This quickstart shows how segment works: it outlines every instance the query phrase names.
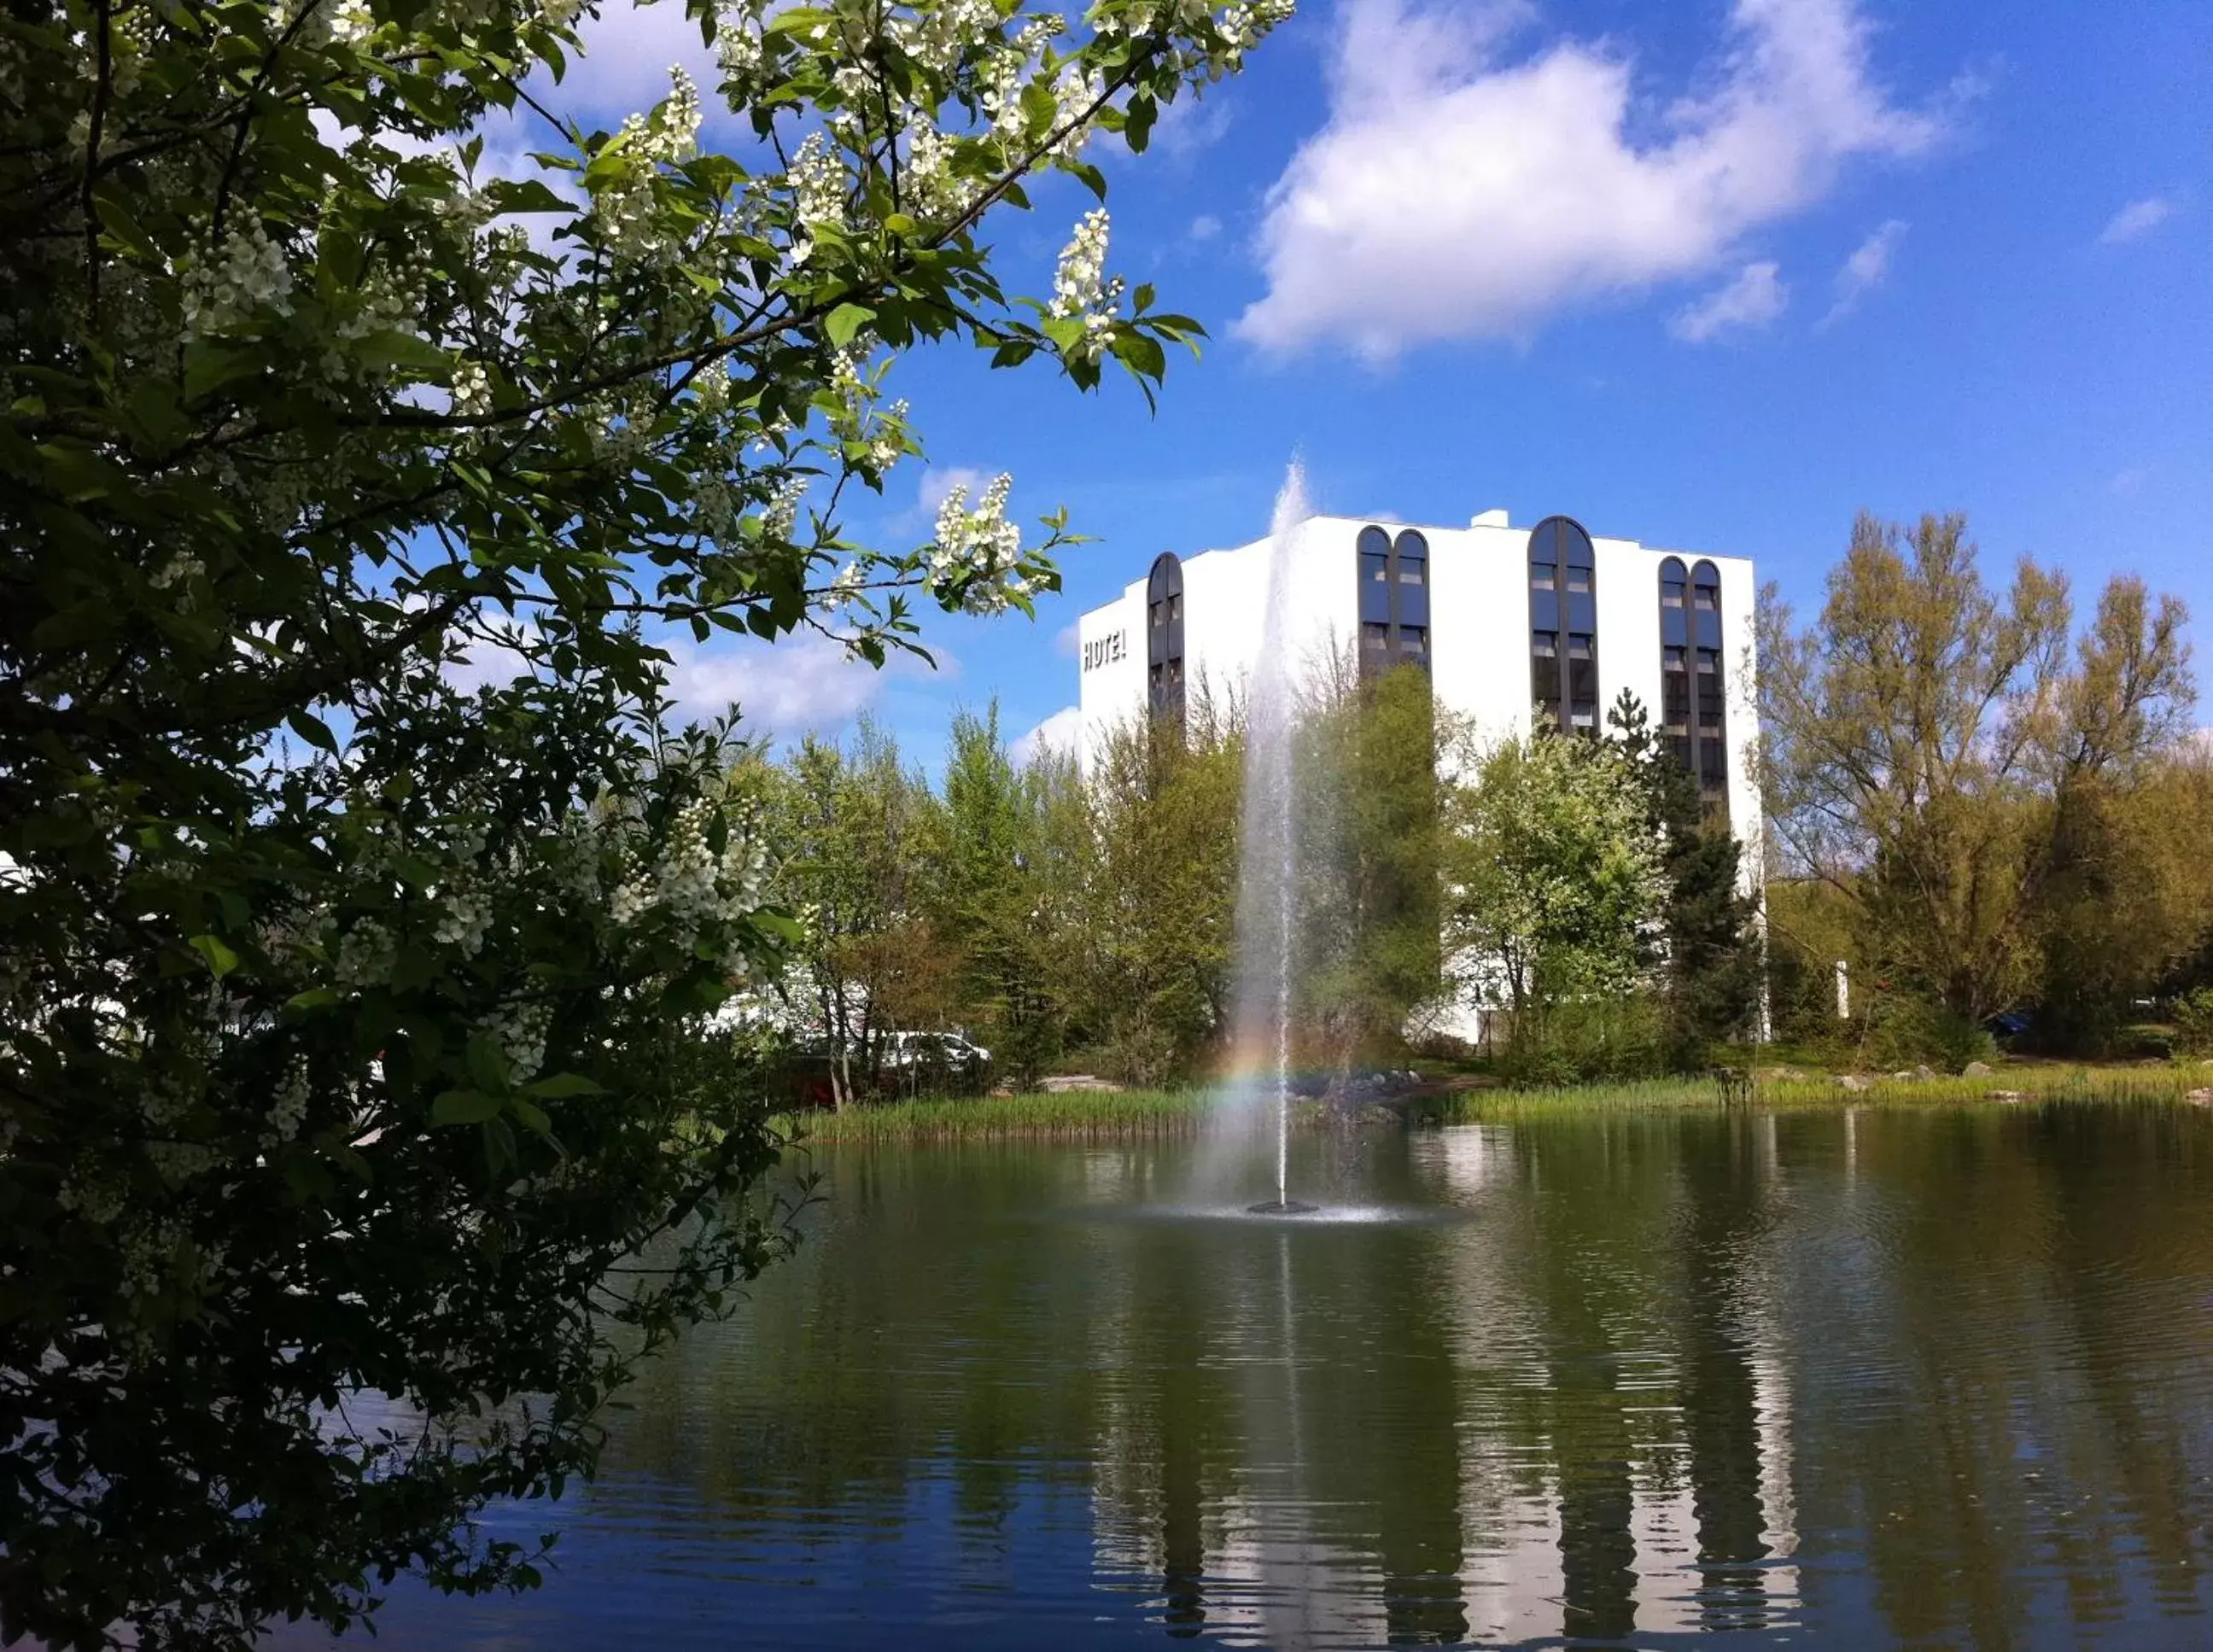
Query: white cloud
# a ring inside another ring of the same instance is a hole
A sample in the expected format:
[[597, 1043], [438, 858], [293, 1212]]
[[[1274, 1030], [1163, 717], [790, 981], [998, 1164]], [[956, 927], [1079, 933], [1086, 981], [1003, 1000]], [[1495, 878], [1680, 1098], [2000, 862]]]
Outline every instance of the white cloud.
[[2116, 473], [2109, 479], [2108, 491], [2117, 497], [2126, 498], [2138, 496], [2154, 476], [2154, 467], [2147, 465], [2126, 466]]
[[1456, 0], [1409, 12], [1406, 0], [1350, 0], [1338, 44], [1329, 123], [1302, 147], [1271, 190], [1261, 239], [1269, 290], [1236, 323], [1243, 337], [1277, 352], [1333, 341], [1378, 363], [1425, 340], [1524, 337], [1559, 308], [1699, 274], [1722, 262], [1741, 236], [1817, 201], [1849, 158], [1913, 155], [1928, 148], [1945, 130], [1942, 114], [1900, 108], [1869, 78], [1867, 27], [1851, 0], [1734, 0], [1727, 50], [1710, 91], [1661, 104], [1633, 82], [1633, 63], [1609, 45], [1565, 39], [1517, 61], [1498, 54], [1527, 7]]
[[983, 471], [972, 466], [927, 466], [918, 479], [916, 512], [923, 517], [934, 520], [936, 513], [956, 488], [965, 489], [971, 508], [990, 481]]
[[835, 728], [872, 704], [880, 692], [884, 673], [849, 656], [842, 647], [820, 636], [802, 634], [772, 643], [737, 641], [705, 647], [670, 646], [674, 660], [669, 674], [669, 692], [680, 713], [704, 720], [718, 716], [735, 701], [751, 732], [784, 737]]
[[1196, 242], [1211, 240], [1220, 234], [1222, 227], [1219, 218], [1210, 214], [1202, 214], [1194, 219], [1188, 232], [1190, 240]]
[[572, 58], [555, 94], [558, 108], [582, 108], [616, 118], [649, 108], [669, 94], [671, 65], [682, 67], [700, 88], [706, 119], [728, 113], [716, 90], [721, 74], [713, 52], [703, 44], [699, 23], [672, 0], [649, 5], [612, 0], [595, 15], [584, 18], [578, 29], [584, 50], [581, 58]]
[[1835, 301], [1820, 325], [1823, 329], [1838, 321], [1856, 308], [1861, 298], [1887, 278], [1893, 258], [1909, 227], [1904, 221], [1893, 219], [1887, 222], [1871, 234], [1847, 259], [1835, 279]]
[[1082, 723], [1080, 710], [1074, 705], [1057, 710], [1011, 744], [1009, 755], [1017, 765], [1027, 765], [1048, 752], [1073, 756], [1077, 751]]
[[887, 520], [887, 531], [897, 533], [933, 534], [936, 513], [955, 487], [964, 488], [972, 508], [991, 479], [988, 473], [978, 467], [966, 466], [927, 466], [918, 475], [914, 503], [893, 513]]
[[1054, 638], [1053, 648], [1057, 655], [1072, 659], [1078, 655], [1080, 646], [1080, 622], [1072, 621], [1059, 629]]
[[450, 686], [465, 693], [472, 693], [480, 687], [505, 686], [527, 674], [530, 662], [518, 649], [493, 637], [469, 636], [463, 643], [460, 658], [446, 661], [441, 673]]
[[1149, 138], [1149, 149], [1177, 160], [1187, 159], [1217, 143], [1227, 133], [1235, 119], [1235, 108], [1228, 97], [1218, 92], [1205, 99], [1189, 93], [1161, 108]]
[[1735, 278], [1674, 314], [1667, 326], [1672, 336], [1694, 344], [1706, 343], [1727, 332], [1767, 326], [1781, 315], [1788, 303], [1788, 287], [1778, 279], [1778, 265], [1771, 260], [1747, 264]]
[[2153, 197], [2126, 204], [2108, 222], [2098, 238], [2101, 245], [2117, 245], [2139, 240], [2173, 215], [2173, 203], [2162, 197]]

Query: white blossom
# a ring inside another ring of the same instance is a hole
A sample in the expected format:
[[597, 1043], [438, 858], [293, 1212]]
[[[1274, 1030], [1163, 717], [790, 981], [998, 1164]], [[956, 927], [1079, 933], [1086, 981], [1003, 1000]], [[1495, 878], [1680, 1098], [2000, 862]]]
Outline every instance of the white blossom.
[[[996, 34], [1001, 20], [991, 0], [946, 0], [946, 3], [909, 15], [895, 15], [885, 25], [887, 39], [929, 72], [941, 76], [949, 75], [968, 50]], [[1060, 18], [1049, 20], [1061, 27]]]
[[288, 1065], [276, 1091], [273, 1104], [268, 1116], [269, 1128], [262, 1138], [265, 1146], [294, 1139], [306, 1115], [310, 1096], [310, 1082], [305, 1058], [296, 1055]]
[[269, 241], [258, 219], [249, 216], [228, 232], [218, 253], [183, 271], [181, 303], [187, 338], [224, 331], [265, 309], [283, 316], [291, 314], [292, 277], [282, 249]]
[[956, 216], [972, 204], [983, 187], [976, 180], [957, 176], [952, 169], [953, 149], [951, 141], [934, 126], [926, 124], [915, 126], [908, 135], [907, 157], [900, 176], [903, 205], [922, 216]]
[[788, 541], [796, 530], [799, 509], [808, 487], [804, 477], [789, 477], [780, 482], [762, 510], [763, 535], [771, 540]]
[[1088, 77], [1078, 75], [1072, 66], [1064, 70], [1055, 88], [1056, 108], [1053, 127], [1062, 134], [1051, 152], [1059, 158], [1072, 161], [1079, 156], [1090, 135], [1093, 113], [1106, 96], [1105, 79], [1095, 72]]
[[356, 45], [367, 39], [375, 27], [375, 20], [366, 0], [326, 0], [325, 9], [329, 12], [328, 29], [332, 39], [341, 44]]
[[733, 825], [719, 856], [708, 847], [709, 829], [718, 812], [716, 804], [703, 800], [686, 808], [674, 822], [661, 856], [649, 872], [641, 870], [618, 887], [609, 906], [609, 917], [619, 928], [626, 928], [653, 910], [669, 918], [676, 943], [687, 950], [713, 926], [731, 923], [759, 906], [766, 879], [766, 850], [750, 835]]
[[463, 360], [454, 369], [451, 388], [453, 411], [460, 416], [477, 417], [488, 413], [491, 408], [491, 391], [488, 375], [483, 364], [472, 360]]
[[214, 1150], [198, 1143], [159, 1140], [144, 1143], [145, 1155], [164, 1182], [174, 1188], [204, 1173], [217, 1162]]
[[151, 577], [149, 582], [155, 589], [166, 590], [186, 583], [205, 573], [204, 565], [198, 558], [187, 554], [180, 553], [169, 558]]
[[164, 1277], [171, 1271], [175, 1253], [184, 1232], [174, 1218], [164, 1218], [137, 1225], [121, 1235], [117, 1247], [122, 1265], [121, 1295], [150, 1297], [159, 1293]]
[[192, 1095], [189, 1088], [175, 1076], [166, 1075], [155, 1080], [148, 1088], [141, 1100], [141, 1112], [148, 1125], [156, 1131], [166, 1131], [174, 1127], [191, 1108]]
[[1070, 241], [1062, 251], [1056, 273], [1051, 313], [1056, 317], [1078, 317], [1085, 322], [1087, 348], [1095, 355], [1116, 318], [1125, 286], [1120, 276], [1107, 279], [1105, 275], [1110, 227], [1109, 216], [1104, 208], [1093, 210], [1078, 223]]
[[864, 578], [863, 570], [858, 562], [847, 562], [833, 577], [823, 592], [820, 606], [827, 612], [844, 608], [861, 600]]
[[122, 1212], [126, 1202], [123, 1187], [111, 1183], [74, 1176], [57, 1191], [56, 1204], [62, 1210], [76, 1215], [91, 1225], [104, 1227], [112, 1224]]
[[681, 226], [662, 220], [654, 187], [658, 165], [680, 163], [694, 155], [702, 113], [695, 86], [680, 67], [671, 67], [672, 94], [650, 113], [629, 116], [616, 139], [617, 151], [625, 163], [594, 192], [593, 211], [608, 246], [620, 255], [640, 259], [658, 256], [670, 246], [669, 236], [681, 234]]
[[497, 1043], [508, 1064], [509, 1082], [524, 1083], [535, 1076], [544, 1064], [546, 1042], [552, 1019], [551, 1007], [541, 1003], [506, 1005], [479, 1020], [477, 1025]]
[[761, 30], [767, 0], [738, 0], [738, 3], [723, 7], [718, 13], [716, 43], [716, 58], [728, 82], [727, 89], [735, 105], [744, 99], [765, 58], [765, 42]]
[[793, 196], [795, 216], [799, 223], [812, 231], [826, 225], [842, 225], [844, 220], [847, 180], [842, 163], [822, 132], [810, 133], [793, 157], [785, 179]]
[[929, 563], [930, 585], [942, 594], [959, 588], [964, 607], [972, 613], [991, 613], [1005, 608], [1011, 595], [1029, 594], [1032, 587], [1021, 573], [1021, 539], [1020, 526], [1006, 518], [1005, 509], [1011, 487], [1011, 476], [1003, 473], [991, 483], [973, 510], [968, 509], [966, 487], [954, 487], [940, 507]]
[[439, 944], [456, 946], [466, 954], [473, 957], [479, 953], [491, 922], [490, 902], [480, 892], [459, 888], [445, 893], [442, 910], [433, 931], [433, 937]]
[[1226, 45], [1222, 67], [1231, 69], [1238, 67], [1245, 52], [1261, 38], [1295, 13], [1295, 0], [1253, 0], [1253, 3], [1235, 3], [1227, 8], [1216, 25]]
[[609, 918], [618, 928], [627, 928], [654, 904], [654, 891], [644, 881], [634, 878], [625, 882], [618, 887], [609, 904]]
[[355, 988], [377, 984], [388, 978], [397, 956], [396, 942], [389, 930], [375, 917], [363, 917], [339, 939], [333, 971], [341, 986]]

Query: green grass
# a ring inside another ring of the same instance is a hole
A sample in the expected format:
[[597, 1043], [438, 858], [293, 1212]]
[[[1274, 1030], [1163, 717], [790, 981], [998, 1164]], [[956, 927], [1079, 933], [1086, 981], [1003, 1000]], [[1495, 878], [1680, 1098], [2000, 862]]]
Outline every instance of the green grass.
[[[1899, 1079], [1879, 1075], [1868, 1090], [1848, 1091], [1832, 1076], [1759, 1082], [1753, 1105], [1765, 1111], [1832, 1110], [1847, 1106], [1915, 1106], [1972, 1104], [1997, 1106], [1994, 1092], [2013, 1092], [2033, 1100], [2104, 1101], [2179, 1099], [2185, 1092], [2213, 1082], [2213, 1073], [2169, 1067], [2099, 1067], [2027, 1064], [2002, 1067], [1990, 1076]], [[1718, 1086], [1704, 1077], [1671, 1077], [1648, 1081], [1545, 1089], [1483, 1088], [1460, 1091], [1440, 1100], [1436, 1114], [1443, 1123], [1474, 1123], [1556, 1114], [1719, 1110], [1725, 1105]]]
[[[811, 1144], [906, 1143], [1002, 1138], [1114, 1140], [1191, 1133], [1199, 1127], [1210, 1112], [1210, 1091], [1186, 1089], [1172, 1091], [1090, 1091], [911, 1101], [810, 1113], [779, 1122]], [[1899, 1080], [1879, 1076], [1871, 1089], [1848, 1092], [1831, 1076], [1762, 1082], [1753, 1105], [1768, 1111], [1831, 1110], [1844, 1106], [1994, 1106], [1993, 1091], [2016, 1091], [2032, 1100], [2103, 1101], [2179, 1099], [2184, 1092], [2213, 1084], [2213, 1072], [2203, 1067], [2004, 1064], [1989, 1076]], [[1483, 1087], [1424, 1098], [1419, 1106], [1439, 1123], [1468, 1124], [1561, 1115], [1719, 1110], [1724, 1104], [1719, 1088], [1704, 1077], [1674, 1077], [1639, 1082], [1540, 1089]]]
[[1111, 1139], [1184, 1133], [1196, 1130], [1206, 1113], [1209, 1092], [1195, 1089], [1175, 1091], [1083, 1091], [944, 1100], [924, 1100], [858, 1106], [841, 1112], [812, 1111], [783, 1122], [812, 1143], [909, 1142], [1013, 1137], [1070, 1139]]

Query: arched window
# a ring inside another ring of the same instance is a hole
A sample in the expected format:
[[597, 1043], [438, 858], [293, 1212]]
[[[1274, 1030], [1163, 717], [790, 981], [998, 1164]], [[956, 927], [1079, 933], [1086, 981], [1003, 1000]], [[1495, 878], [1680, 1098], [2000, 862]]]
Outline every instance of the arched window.
[[1413, 529], [1402, 530], [1394, 539], [1385, 528], [1370, 525], [1361, 531], [1356, 542], [1357, 556], [1359, 642], [1358, 665], [1361, 679], [1370, 680], [1399, 663], [1413, 663], [1426, 668], [1430, 661], [1429, 546], [1424, 535]]
[[1394, 606], [1395, 662], [1417, 664], [1427, 668], [1430, 656], [1430, 609], [1429, 592], [1429, 547], [1424, 535], [1408, 528], [1399, 533], [1393, 542], [1391, 588]]
[[1147, 675], [1149, 714], [1155, 723], [1171, 723], [1180, 734], [1185, 720], [1185, 626], [1183, 582], [1180, 560], [1172, 552], [1157, 556], [1149, 573], [1147, 588]]
[[1552, 515], [1539, 522], [1531, 533], [1528, 546], [1532, 698], [1539, 716], [1555, 722], [1559, 728], [1595, 738], [1599, 731], [1599, 692], [1594, 550], [1589, 533], [1570, 518]]
[[1696, 767], [1692, 741], [1688, 575], [1683, 561], [1673, 556], [1662, 559], [1659, 575], [1659, 593], [1662, 681], [1660, 731], [1667, 749], [1675, 760], [1695, 774]]
[[1721, 589], [1718, 569], [1711, 560], [1699, 560], [1692, 570], [1689, 619], [1692, 709], [1695, 715], [1695, 770], [1705, 812], [1726, 823], [1728, 817], [1728, 753], [1721, 617]]

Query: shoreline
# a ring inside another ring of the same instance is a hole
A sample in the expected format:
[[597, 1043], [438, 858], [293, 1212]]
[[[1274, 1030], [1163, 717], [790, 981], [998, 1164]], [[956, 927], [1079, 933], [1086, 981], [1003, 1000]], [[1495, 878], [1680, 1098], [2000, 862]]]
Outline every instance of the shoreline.
[[[2036, 1065], [1998, 1068], [1985, 1076], [1865, 1076], [1865, 1088], [1846, 1088], [1838, 1076], [1801, 1076], [1755, 1081], [1749, 1100], [1726, 1100], [1714, 1078], [1698, 1076], [1551, 1088], [1435, 1085], [1365, 1109], [1337, 1113], [1323, 1103], [1301, 1102], [1294, 1125], [1311, 1130], [1333, 1119], [1339, 1128], [1375, 1122], [1385, 1108], [1402, 1113], [1409, 1127], [1482, 1124], [1542, 1117], [1619, 1113], [1836, 1111], [1852, 1107], [2006, 1106], [2064, 1101], [2183, 1103], [2193, 1091], [2213, 1093], [2213, 1066]], [[779, 1116], [775, 1124], [796, 1145], [911, 1144], [967, 1140], [1019, 1139], [1108, 1142], [1197, 1133], [1215, 1110], [1216, 1091], [1197, 1088], [1174, 1090], [1076, 1090], [986, 1097], [910, 1100]]]

